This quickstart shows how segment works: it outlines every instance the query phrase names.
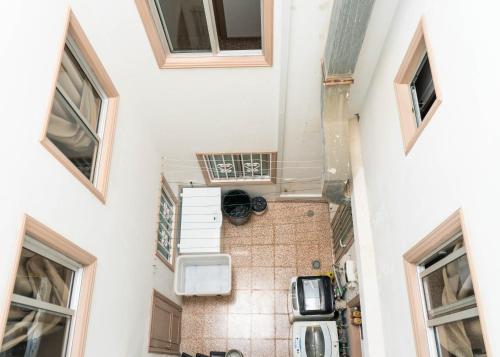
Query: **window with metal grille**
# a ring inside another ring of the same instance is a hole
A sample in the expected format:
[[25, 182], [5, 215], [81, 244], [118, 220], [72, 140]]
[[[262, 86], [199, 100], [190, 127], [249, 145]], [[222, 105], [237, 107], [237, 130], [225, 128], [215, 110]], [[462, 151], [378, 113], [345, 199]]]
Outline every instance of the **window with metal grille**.
[[169, 268], [173, 269], [174, 261], [175, 245], [174, 247], [175, 242], [174, 235], [176, 203], [177, 202], [164, 178], [162, 181], [162, 185], [160, 201], [159, 218], [159, 223], [157, 241], [157, 255]]
[[426, 315], [427, 325], [433, 332], [437, 351], [439, 356], [486, 356], [486, 352], [472, 280], [462, 234], [460, 232], [450, 241], [421, 262], [418, 267], [419, 279], [424, 300], [424, 310]]
[[350, 202], [343, 204], [339, 205], [333, 219], [331, 223], [331, 227], [333, 244], [333, 253], [336, 261], [338, 262], [342, 257], [350, 248], [354, 241], [354, 233], [353, 226], [352, 211]]
[[31, 238], [26, 236], [21, 253], [3, 341], [0, 350], [0, 356], [69, 356], [69, 341], [73, 332], [83, 267], [59, 253]]
[[276, 153], [220, 153], [218, 154], [201, 154], [197, 156], [207, 183], [222, 183], [243, 182], [250, 181], [255, 182], [270, 183], [274, 182], [275, 176], [275, 171]]

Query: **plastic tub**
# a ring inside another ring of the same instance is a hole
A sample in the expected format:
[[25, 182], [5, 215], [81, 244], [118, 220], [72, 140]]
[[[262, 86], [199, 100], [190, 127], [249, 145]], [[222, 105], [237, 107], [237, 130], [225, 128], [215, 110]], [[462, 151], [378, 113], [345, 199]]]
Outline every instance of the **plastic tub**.
[[231, 256], [227, 254], [208, 254], [204, 255], [182, 255], [177, 257], [174, 281], [174, 290], [177, 295], [186, 296], [202, 296], [229, 295], [231, 292]]

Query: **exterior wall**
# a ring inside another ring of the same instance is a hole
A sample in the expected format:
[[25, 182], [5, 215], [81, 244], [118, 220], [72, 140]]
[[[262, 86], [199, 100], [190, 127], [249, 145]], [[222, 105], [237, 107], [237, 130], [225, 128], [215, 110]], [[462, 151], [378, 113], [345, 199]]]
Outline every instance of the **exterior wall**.
[[[482, 322], [488, 331], [492, 355], [500, 354], [500, 341], [493, 338], [500, 329], [498, 302], [500, 298], [500, 287], [495, 283], [500, 266], [500, 261], [497, 257], [500, 244], [495, 236], [500, 195], [500, 168], [497, 164], [500, 147], [500, 123], [496, 118], [499, 88], [500, 69], [497, 64], [500, 57], [500, 49], [497, 45], [498, 22], [495, 16], [500, 9], [500, 5], [493, 1], [482, 2], [481, 6], [465, 0], [455, 1], [406, 1], [400, 1], [369, 89], [360, 111], [360, 127], [362, 150], [374, 251], [386, 356], [415, 356], [415, 349], [403, 265], [402, 255], [459, 208], [463, 208], [466, 226], [471, 242], [469, 260], [478, 277], [476, 288], [485, 318]], [[421, 16], [425, 19], [429, 40], [435, 58], [437, 73], [443, 95], [443, 102], [409, 154], [405, 157], [393, 82]], [[362, 281], [365, 286], [370, 283], [364, 275]]]
[[[144, 103], [144, 86], [134, 84], [126, 69], [129, 64], [125, 52], [121, 62], [107, 47], [117, 39], [111, 30], [120, 24], [106, 18], [114, 13], [103, 2], [73, 1], [72, 8], [121, 95], [111, 167], [107, 202], [105, 206], [62, 166], [40, 143], [42, 127], [51, 104], [49, 100], [55, 75], [58, 69], [59, 46], [63, 37], [68, 1], [17, 1], [0, 3], [0, 42], [1, 62], [0, 115], [3, 124], [0, 148], [2, 163], [0, 182], [0, 233], [0, 301], [10, 297], [5, 289], [11, 276], [22, 215], [27, 213], [97, 257], [97, 270], [86, 345], [86, 356], [146, 356], [152, 292], [154, 288], [178, 302], [172, 291], [172, 273], [154, 255], [161, 166], [160, 155], [149, 140], [142, 118]], [[130, 0], [131, 10], [136, 8]]]

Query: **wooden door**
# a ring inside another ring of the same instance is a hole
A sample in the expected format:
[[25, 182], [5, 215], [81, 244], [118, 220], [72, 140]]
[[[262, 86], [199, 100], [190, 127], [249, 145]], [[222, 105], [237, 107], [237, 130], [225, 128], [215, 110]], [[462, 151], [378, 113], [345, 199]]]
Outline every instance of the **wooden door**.
[[175, 353], [180, 351], [181, 325], [182, 309], [170, 300], [155, 290], [153, 296], [152, 313], [150, 331], [150, 335], [149, 352], [156, 353]]

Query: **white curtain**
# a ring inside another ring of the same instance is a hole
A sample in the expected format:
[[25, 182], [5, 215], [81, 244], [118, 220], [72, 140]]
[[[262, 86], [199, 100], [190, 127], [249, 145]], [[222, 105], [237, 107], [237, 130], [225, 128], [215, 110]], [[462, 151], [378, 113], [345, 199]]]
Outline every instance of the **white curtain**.
[[[451, 354], [458, 357], [473, 357], [472, 344], [470, 338], [472, 336], [482, 336], [480, 327], [479, 320], [467, 320], [447, 324], [437, 327], [440, 339], [440, 344]], [[442, 305], [445, 306], [456, 302], [466, 297], [473, 295], [472, 279], [468, 269], [463, 269], [460, 265], [462, 260], [458, 259], [445, 266], [442, 270], [444, 284], [444, 288], [442, 294]], [[454, 248], [455, 251], [463, 246], [463, 242], [459, 242]]]
[[[63, 56], [62, 62], [58, 79], [58, 83], [62, 88], [70, 101], [79, 109], [84, 119], [89, 126], [96, 131], [98, 122], [100, 101], [91, 84], [74, 62], [65, 49]], [[70, 117], [71, 114], [66, 110], [61, 98], [56, 95], [54, 101], [50, 119], [48, 131], [51, 139], [71, 148], [75, 157], [92, 154], [93, 150], [91, 137], [75, 119]]]

